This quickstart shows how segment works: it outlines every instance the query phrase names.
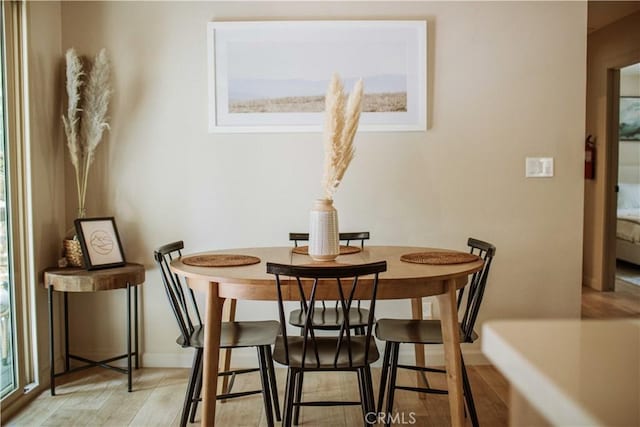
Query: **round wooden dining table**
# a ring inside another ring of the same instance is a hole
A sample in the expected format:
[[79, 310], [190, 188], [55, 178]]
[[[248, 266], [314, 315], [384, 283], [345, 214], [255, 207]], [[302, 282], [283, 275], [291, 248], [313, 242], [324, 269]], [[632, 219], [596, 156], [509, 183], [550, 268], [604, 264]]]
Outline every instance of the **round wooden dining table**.
[[[170, 267], [173, 272], [186, 277], [188, 286], [197, 291], [206, 293], [206, 310], [205, 331], [202, 426], [215, 426], [215, 418], [221, 323], [224, 319], [223, 308], [225, 300], [258, 300], [277, 301], [277, 295], [274, 276], [266, 273], [266, 262], [300, 265], [351, 265], [386, 260], [388, 270], [380, 275], [376, 299], [411, 299], [413, 318], [422, 318], [422, 297], [436, 296], [439, 304], [443, 337], [449, 401], [452, 425], [461, 427], [464, 423], [464, 407], [456, 295], [456, 290], [466, 286], [469, 275], [481, 269], [483, 264], [482, 260], [459, 264], [441, 265], [418, 264], [401, 261], [401, 255], [415, 252], [447, 250], [430, 248], [390, 246], [369, 246], [354, 254], [342, 255], [332, 262], [315, 262], [307, 255], [294, 253], [292, 247], [273, 247], [230, 249], [200, 253], [195, 255], [219, 254], [248, 255], [259, 258], [261, 262], [250, 265], [231, 267], [200, 267], [188, 265], [182, 262], [186, 255], [172, 261]], [[326, 287], [327, 293], [318, 295], [318, 299], [339, 299], [335, 287]], [[424, 366], [424, 347], [416, 344], [416, 363]], [[291, 300], [297, 293], [283, 290], [283, 298]], [[293, 279], [289, 285], [298, 286]], [[361, 285], [366, 286], [366, 277]]]

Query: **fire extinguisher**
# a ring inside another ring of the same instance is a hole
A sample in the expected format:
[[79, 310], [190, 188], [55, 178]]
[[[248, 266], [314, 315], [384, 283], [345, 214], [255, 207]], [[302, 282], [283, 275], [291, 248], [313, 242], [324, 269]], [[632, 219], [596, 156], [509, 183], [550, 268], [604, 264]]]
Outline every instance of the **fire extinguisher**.
[[595, 177], [596, 148], [592, 135], [588, 135], [585, 141], [585, 160], [584, 179], [594, 179]]

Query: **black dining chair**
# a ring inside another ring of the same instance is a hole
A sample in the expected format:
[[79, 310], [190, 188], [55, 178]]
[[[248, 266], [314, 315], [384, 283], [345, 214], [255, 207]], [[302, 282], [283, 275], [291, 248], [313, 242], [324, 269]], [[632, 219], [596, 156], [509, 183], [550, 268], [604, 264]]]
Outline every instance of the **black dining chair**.
[[[321, 301], [321, 307], [314, 311], [314, 316], [312, 325], [314, 329], [323, 330], [338, 330], [342, 321], [343, 313], [337, 301], [333, 305], [333, 307], [327, 307], [325, 301]], [[359, 299], [355, 306], [350, 309], [349, 314], [349, 324], [351, 328], [355, 330], [357, 334], [364, 335], [364, 329], [370, 312], [365, 308], [361, 307]], [[369, 240], [370, 236], [370, 232], [345, 232], [339, 234], [340, 243], [344, 242], [347, 247], [352, 242], [360, 241], [360, 249], [364, 249], [365, 240]], [[289, 318], [289, 323], [294, 326], [302, 328], [304, 324], [304, 316], [301, 309], [296, 309], [291, 312]], [[299, 242], [305, 242], [309, 240], [309, 233], [289, 233], [289, 240], [294, 242], [294, 246], [298, 247]]]
[[[300, 406], [320, 406], [361, 405], [366, 424], [366, 414], [375, 411], [370, 365], [380, 357], [372, 334], [379, 273], [386, 271], [386, 260], [369, 264], [325, 267], [309, 266], [299, 266], [267, 263], [267, 272], [275, 275], [278, 304], [282, 335], [277, 338], [273, 354], [274, 360], [288, 367], [283, 416], [283, 426], [297, 425]], [[337, 336], [316, 336], [312, 322], [317, 300], [331, 294], [338, 296], [341, 309], [348, 312], [356, 297], [370, 301], [369, 315], [365, 335], [358, 336], [352, 335], [348, 317], [343, 316]], [[360, 395], [360, 401], [344, 401], [302, 402], [302, 393], [304, 373], [309, 372], [331, 371], [352, 371], [357, 373]], [[302, 336], [291, 336], [287, 335], [283, 299], [284, 292], [291, 296], [297, 295], [303, 308], [304, 320]], [[360, 279], [364, 276], [373, 276], [369, 279]]]
[[[377, 407], [377, 412], [382, 413], [386, 386], [387, 403], [385, 413], [390, 415], [393, 410], [395, 389], [424, 393], [447, 394], [447, 390], [435, 389], [430, 387], [427, 380], [426, 387], [416, 387], [397, 385], [396, 381], [398, 368], [427, 372], [447, 373], [445, 370], [439, 369], [398, 364], [399, 348], [400, 344], [443, 344], [440, 320], [383, 319], [379, 319], [376, 325], [376, 337], [386, 342], [384, 351], [382, 372]], [[496, 251], [495, 245], [475, 239], [469, 237], [468, 244], [471, 254], [476, 254], [483, 259], [484, 264], [481, 270], [473, 274], [467, 286], [468, 290], [463, 316], [460, 325], [460, 343], [473, 343], [479, 336], [473, 331], [483, 297], [491, 264]], [[471, 388], [463, 358], [461, 353], [461, 358], [463, 390], [466, 406], [473, 426], [479, 425]], [[465, 293], [465, 288], [458, 290], [457, 304], [459, 312]]]
[[[193, 347], [195, 352], [179, 426], [185, 427], [190, 413], [190, 422], [194, 422], [198, 403], [201, 399], [203, 367], [204, 329], [200, 313], [193, 290], [183, 285], [181, 278], [170, 270], [169, 265], [172, 260], [180, 256], [184, 245], [182, 240], [162, 246], [154, 251], [154, 258], [160, 269], [163, 283], [171, 308], [179, 327], [180, 335], [176, 341], [182, 348]], [[219, 377], [259, 371], [262, 389], [222, 394], [217, 396], [218, 400], [227, 399], [262, 393], [267, 424], [273, 426], [273, 411], [275, 411], [277, 422], [281, 420], [276, 382], [271, 348], [280, 332], [280, 323], [276, 321], [241, 321], [237, 322], [222, 322], [220, 348], [256, 347], [258, 356], [259, 368], [233, 370], [218, 373]]]
[[[339, 234], [339, 242], [345, 242], [345, 246], [350, 246], [351, 241], [360, 241], [360, 247], [364, 248], [365, 241], [370, 239], [370, 232], [344, 232]], [[299, 242], [309, 242], [309, 233], [289, 233], [289, 240], [294, 242], [294, 246], [298, 247]]]

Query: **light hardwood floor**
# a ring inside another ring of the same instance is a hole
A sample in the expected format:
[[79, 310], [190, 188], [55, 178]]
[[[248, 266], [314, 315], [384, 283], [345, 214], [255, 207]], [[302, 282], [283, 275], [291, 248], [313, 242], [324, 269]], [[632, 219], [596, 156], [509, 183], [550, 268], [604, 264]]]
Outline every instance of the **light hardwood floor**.
[[[134, 390], [131, 394], [126, 391], [126, 376], [110, 371], [95, 368], [72, 375], [56, 389], [57, 395], [52, 397], [45, 391], [15, 417], [8, 422], [7, 426], [173, 426], [178, 425], [188, 374], [187, 369], [139, 369], [134, 376]], [[485, 426], [506, 426], [508, 418], [508, 383], [492, 366], [470, 366], [469, 371], [479, 418]], [[412, 411], [417, 425], [450, 426], [447, 397], [440, 395], [428, 395], [426, 400], [419, 399], [416, 393], [397, 391], [395, 411], [405, 414], [405, 421], [410, 421]], [[303, 399], [315, 400], [332, 399], [352, 400], [358, 393], [356, 375], [351, 373], [335, 374], [306, 374]], [[267, 426], [260, 395], [255, 395], [219, 403], [216, 419], [219, 426]], [[317, 426], [343, 426], [362, 425], [362, 414], [359, 407], [306, 407], [301, 410], [300, 425]], [[237, 376], [234, 391], [259, 387], [259, 379], [256, 374]], [[433, 387], [446, 388], [445, 376], [438, 374], [428, 374]], [[412, 371], [400, 372], [399, 383], [415, 385], [415, 375]], [[286, 370], [277, 368], [278, 381], [281, 403]], [[380, 369], [373, 372], [376, 388]], [[200, 410], [195, 420], [200, 420]]]
[[621, 318], [640, 317], [640, 287], [620, 280], [616, 280], [615, 292], [600, 292], [587, 287], [582, 287], [582, 318], [587, 319]]
[[[126, 393], [126, 376], [94, 367], [62, 379], [56, 397], [51, 397], [48, 391], [41, 394], [6, 425], [13, 426], [177, 426], [186, 386], [188, 369], [139, 369], [134, 375], [134, 392]], [[487, 426], [506, 426], [508, 422], [508, 403], [509, 387], [507, 381], [492, 366], [468, 366], [470, 378], [480, 421]], [[640, 317], [640, 287], [617, 281], [616, 292], [602, 293], [583, 287], [582, 302], [582, 318], [597, 318]], [[405, 420], [409, 420], [411, 411], [415, 413], [416, 425], [450, 426], [447, 396], [430, 395], [423, 401], [414, 393], [397, 391], [395, 410], [405, 414]], [[334, 399], [352, 399], [358, 392], [355, 374], [310, 374], [305, 377], [305, 397], [311, 400]], [[261, 397], [255, 395], [220, 403], [216, 418], [219, 426], [266, 426]], [[301, 410], [301, 424], [311, 426], [342, 426], [361, 425], [361, 410], [357, 407], [307, 408]], [[251, 389], [259, 386], [259, 380], [256, 374], [238, 376], [234, 390]], [[415, 374], [401, 370], [399, 383], [415, 385]], [[441, 375], [429, 374], [429, 379], [434, 387], [446, 388], [446, 381]], [[282, 399], [285, 369], [277, 369], [278, 382]], [[373, 369], [376, 394], [380, 369]]]

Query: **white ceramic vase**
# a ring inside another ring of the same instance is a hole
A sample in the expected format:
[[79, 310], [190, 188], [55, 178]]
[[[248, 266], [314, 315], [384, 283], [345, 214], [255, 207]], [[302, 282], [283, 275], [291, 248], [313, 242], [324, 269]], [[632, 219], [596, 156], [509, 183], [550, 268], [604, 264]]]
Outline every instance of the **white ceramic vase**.
[[333, 261], [339, 254], [339, 245], [338, 222], [337, 212], [333, 205], [333, 201], [328, 199], [317, 199], [314, 203], [313, 207], [310, 213], [309, 236], [309, 248], [308, 252], [311, 258], [317, 261]]

